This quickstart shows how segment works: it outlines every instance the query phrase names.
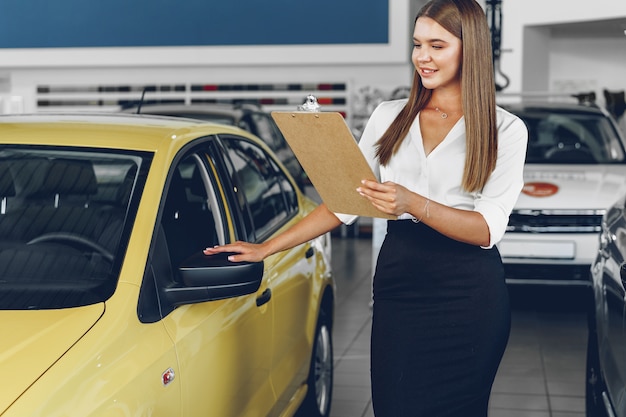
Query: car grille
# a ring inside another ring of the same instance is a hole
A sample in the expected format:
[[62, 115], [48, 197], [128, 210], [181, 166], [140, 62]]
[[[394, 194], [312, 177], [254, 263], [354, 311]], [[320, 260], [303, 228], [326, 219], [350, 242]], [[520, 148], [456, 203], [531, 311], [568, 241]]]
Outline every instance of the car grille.
[[601, 231], [601, 223], [605, 210], [514, 210], [510, 216], [507, 228], [507, 232], [520, 233], [596, 233]]

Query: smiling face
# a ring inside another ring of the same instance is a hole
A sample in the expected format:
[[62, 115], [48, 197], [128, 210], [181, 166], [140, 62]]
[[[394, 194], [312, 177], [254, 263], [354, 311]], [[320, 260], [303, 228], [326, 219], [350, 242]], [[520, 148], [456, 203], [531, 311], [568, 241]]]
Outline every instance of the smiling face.
[[414, 47], [412, 55], [412, 61], [421, 79], [423, 86], [428, 89], [461, 88], [462, 41], [444, 28], [433, 19], [422, 16], [417, 19], [414, 32]]

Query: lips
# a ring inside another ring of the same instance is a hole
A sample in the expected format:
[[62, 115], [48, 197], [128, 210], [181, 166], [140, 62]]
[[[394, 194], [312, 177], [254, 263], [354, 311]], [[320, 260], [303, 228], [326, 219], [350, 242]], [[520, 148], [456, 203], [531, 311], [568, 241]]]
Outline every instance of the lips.
[[428, 76], [433, 74], [437, 72], [437, 70], [433, 69], [424, 68], [420, 68], [420, 72], [422, 76]]

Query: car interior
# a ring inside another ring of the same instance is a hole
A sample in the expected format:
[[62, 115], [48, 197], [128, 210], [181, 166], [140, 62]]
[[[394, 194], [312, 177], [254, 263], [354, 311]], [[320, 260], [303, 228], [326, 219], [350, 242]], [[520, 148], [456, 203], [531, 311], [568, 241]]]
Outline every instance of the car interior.
[[529, 131], [529, 138], [527, 156], [527, 163], [560, 164], [595, 164], [619, 162], [623, 161], [624, 156], [618, 144], [610, 142], [613, 136], [605, 131], [609, 128], [603, 118], [597, 117], [570, 115], [561, 115], [534, 113], [519, 113], [520, 117], [525, 121]]
[[74, 152], [31, 152], [24, 150], [0, 151], [0, 162], [2, 211], [0, 215], [0, 276], [4, 277], [0, 285], [0, 308], [20, 309], [27, 308], [57, 308], [90, 304], [105, 299], [116, 286], [116, 270], [122, 259], [117, 259], [132, 189], [136, 182], [137, 164], [132, 160], [103, 155], [92, 157]]

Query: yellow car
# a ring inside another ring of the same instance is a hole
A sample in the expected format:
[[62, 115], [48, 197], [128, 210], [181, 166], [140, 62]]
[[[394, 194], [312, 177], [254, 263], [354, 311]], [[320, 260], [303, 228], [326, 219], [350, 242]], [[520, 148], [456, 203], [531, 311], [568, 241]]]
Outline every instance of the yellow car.
[[215, 417], [329, 415], [333, 376], [332, 337], [334, 286], [330, 266], [330, 237], [326, 235], [258, 263], [229, 263], [225, 257], [203, 255], [202, 248], [236, 240], [261, 241], [294, 224], [315, 206], [301, 194], [281, 164], [260, 140], [238, 128], [190, 120], [132, 115], [45, 115], [0, 116], [0, 368], [3, 376], [0, 391], [0, 417], [107, 416], [211, 416]]

